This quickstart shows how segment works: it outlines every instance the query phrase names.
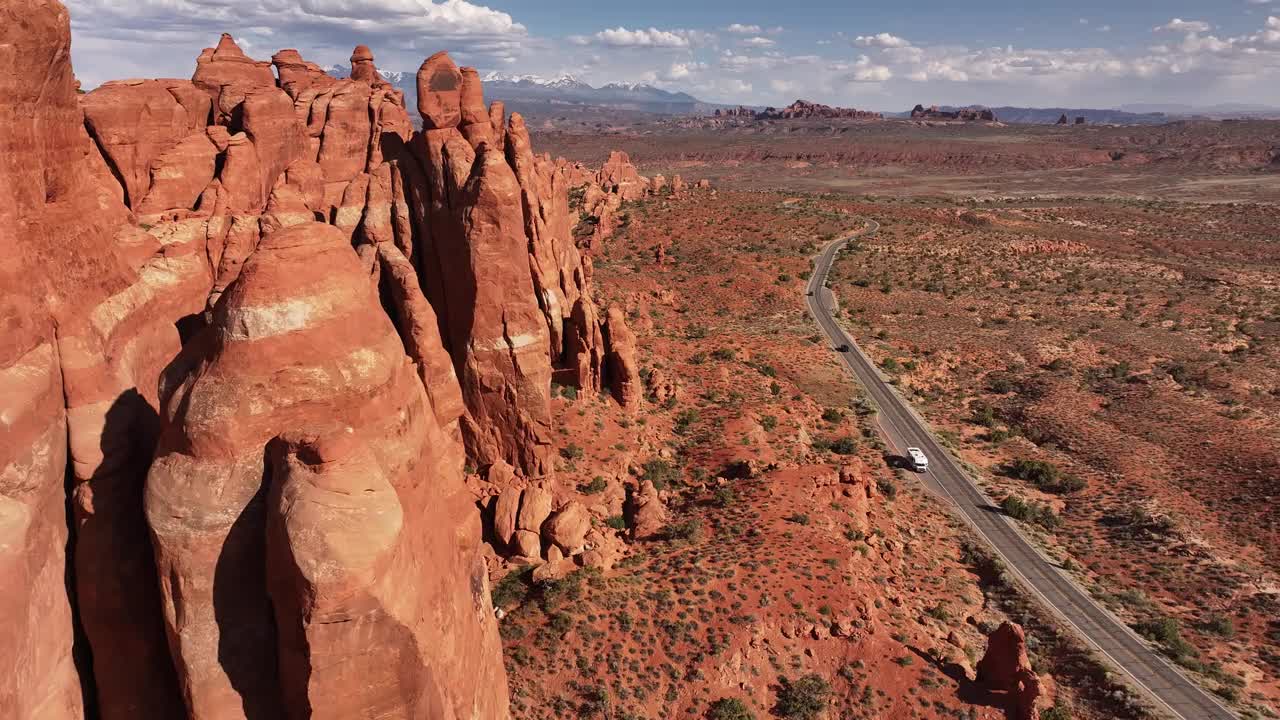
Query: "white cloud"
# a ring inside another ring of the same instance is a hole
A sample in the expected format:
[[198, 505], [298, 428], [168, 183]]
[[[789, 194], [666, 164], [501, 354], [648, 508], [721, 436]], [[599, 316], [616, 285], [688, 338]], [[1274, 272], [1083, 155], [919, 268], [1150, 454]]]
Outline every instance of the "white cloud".
[[723, 29], [729, 33], [752, 35], [761, 33], [762, 29], [759, 25], [749, 24], [732, 23]]
[[757, 47], [772, 47], [776, 45], [776, 41], [760, 36], [753, 36], [742, 41], [742, 45]]
[[1097, 30], [1098, 32], [1102, 32], [1104, 33], [1109, 32], [1113, 29], [1109, 24], [1105, 24], [1098, 27]]
[[909, 46], [911, 43], [903, 38], [891, 34], [887, 32], [882, 32], [875, 35], [867, 36], [857, 36], [853, 44], [863, 47], [898, 48]]
[[1211, 28], [1208, 22], [1200, 21], [1187, 21], [1180, 18], [1174, 18], [1166, 24], [1153, 28], [1153, 31], [1168, 31], [1177, 32], [1200, 33], [1208, 32]]
[[506, 13], [464, 0], [256, 0], [65, 0], [72, 18], [74, 66], [87, 88], [114, 77], [145, 76], [190, 76], [200, 49], [214, 45], [220, 33], [234, 28], [238, 40], [264, 60], [278, 47], [296, 47], [311, 61], [345, 63], [353, 46], [363, 42], [373, 47], [381, 65], [406, 67], [437, 50], [448, 49], [464, 62], [499, 62], [533, 47], [526, 28]]
[[892, 78], [893, 73], [887, 66], [876, 64], [866, 55], [861, 55], [858, 60], [853, 66], [853, 72], [846, 78], [854, 82], [865, 83], [873, 83], [884, 82]]
[[656, 28], [630, 30], [621, 26], [614, 29], [608, 29], [595, 33], [594, 39], [601, 44], [613, 47], [648, 47], [671, 48], [687, 48], [691, 46], [696, 35], [695, 31], [681, 30], [660, 30]]

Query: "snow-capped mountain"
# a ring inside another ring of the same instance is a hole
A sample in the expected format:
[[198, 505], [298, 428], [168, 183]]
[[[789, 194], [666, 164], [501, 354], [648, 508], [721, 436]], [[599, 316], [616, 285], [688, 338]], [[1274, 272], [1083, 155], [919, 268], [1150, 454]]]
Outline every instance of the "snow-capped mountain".
[[[486, 100], [502, 100], [510, 109], [522, 112], [549, 111], [555, 108], [603, 108], [665, 114], [703, 114], [713, 107], [686, 93], [669, 91], [641, 83], [609, 83], [597, 88], [568, 74], [551, 77], [529, 74], [515, 74], [493, 71], [481, 74]], [[416, 72], [379, 70], [387, 80], [404, 91], [411, 108], [416, 99]], [[341, 64], [324, 68], [333, 77], [348, 77], [349, 68]]]

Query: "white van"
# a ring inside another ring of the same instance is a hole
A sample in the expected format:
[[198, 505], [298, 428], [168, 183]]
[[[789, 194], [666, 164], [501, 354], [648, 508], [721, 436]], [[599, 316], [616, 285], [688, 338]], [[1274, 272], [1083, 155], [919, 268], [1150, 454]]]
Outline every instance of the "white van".
[[908, 458], [911, 468], [917, 472], [922, 473], [928, 470], [929, 463], [928, 459], [921, 449], [913, 447], [907, 449]]

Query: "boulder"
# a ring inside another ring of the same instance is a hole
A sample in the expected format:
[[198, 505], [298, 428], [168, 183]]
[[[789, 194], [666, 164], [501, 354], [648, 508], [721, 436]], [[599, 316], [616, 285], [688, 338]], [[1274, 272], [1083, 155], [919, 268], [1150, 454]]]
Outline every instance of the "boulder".
[[541, 540], [538, 532], [520, 529], [515, 532], [512, 547], [513, 552], [517, 556], [536, 560], [541, 558]]
[[517, 523], [518, 529], [540, 533], [544, 522], [550, 516], [553, 504], [553, 496], [549, 491], [538, 487], [529, 487], [523, 491]]
[[296, 100], [307, 90], [313, 90], [313, 98], [315, 92], [334, 83], [334, 79], [315, 63], [305, 61], [296, 49], [283, 49], [271, 57], [279, 79], [279, 86], [292, 98]]
[[556, 545], [567, 557], [582, 552], [587, 533], [591, 528], [591, 516], [586, 507], [576, 501], [571, 501], [563, 508], [550, 517], [543, 526], [542, 535], [547, 542]]
[[518, 528], [517, 521], [520, 504], [521, 492], [518, 488], [508, 487], [493, 499], [494, 534], [496, 538], [504, 547], [510, 545]]

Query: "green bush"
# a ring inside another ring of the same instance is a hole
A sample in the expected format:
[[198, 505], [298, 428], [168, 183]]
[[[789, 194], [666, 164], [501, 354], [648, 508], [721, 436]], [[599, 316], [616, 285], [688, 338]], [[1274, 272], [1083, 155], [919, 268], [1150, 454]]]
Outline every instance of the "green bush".
[[1051, 463], [1039, 460], [1020, 458], [1004, 465], [1001, 471], [1008, 476], [1029, 482], [1042, 491], [1060, 494], [1066, 494], [1081, 491], [1086, 485], [1086, 481], [1076, 476], [1065, 473]]
[[666, 525], [660, 533], [660, 537], [664, 540], [675, 542], [698, 543], [702, 537], [702, 522], [697, 518]]
[[840, 438], [828, 439], [817, 439], [813, 441], [813, 448], [816, 450], [825, 450], [840, 455], [851, 455], [856, 454], [858, 448], [857, 443], [852, 437], [845, 436]]
[[711, 354], [711, 358], [722, 361], [733, 361], [736, 357], [736, 351], [729, 348], [722, 348], [714, 350]]
[[727, 507], [736, 501], [736, 495], [730, 487], [718, 487], [713, 496], [713, 504], [718, 507]]
[[626, 530], [627, 524], [624, 516], [620, 515], [614, 515], [605, 520], [605, 525], [618, 531]]
[[669, 461], [659, 458], [654, 458], [645, 462], [643, 466], [644, 473], [643, 478], [653, 483], [655, 489], [662, 490], [680, 482], [680, 469]]
[[814, 720], [827, 708], [831, 692], [829, 682], [814, 673], [793, 681], [783, 677], [779, 679], [781, 686], [775, 711], [783, 717], [801, 720]]
[[1057, 528], [1061, 521], [1049, 506], [1033, 501], [1027, 501], [1018, 495], [1009, 495], [1003, 501], [1001, 505], [1002, 510], [1009, 516], [1018, 520], [1036, 523], [1047, 529]]
[[493, 606], [499, 608], [509, 606], [523, 600], [532, 586], [532, 578], [533, 566], [522, 567], [510, 572], [495, 584], [491, 592], [491, 598]]
[[1138, 623], [1135, 628], [1140, 634], [1162, 646], [1166, 653], [1176, 660], [1198, 657], [1198, 651], [1181, 636], [1180, 624], [1175, 618], [1163, 617]]
[[836, 408], [827, 408], [823, 411], [822, 418], [823, 420], [830, 423], [837, 423], [843, 419], [843, 415], [842, 411]]
[[755, 720], [755, 717], [741, 700], [734, 698], [722, 698], [712, 703], [707, 716], [708, 720]]
[[766, 431], [771, 432], [777, 427], [778, 421], [775, 415], [763, 415], [760, 420], [761, 427]]
[[584, 454], [583, 449], [575, 443], [571, 443], [565, 447], [560, 449], [560, 455], [567, 460], [576, 460], [582, 458]]
[[606, 480], [601, 476], [595, 476], [590, 483], [580, 484], [578, 487], [579, 492], [589, 495], [601, 492], [607, 488], [608, 484]]

